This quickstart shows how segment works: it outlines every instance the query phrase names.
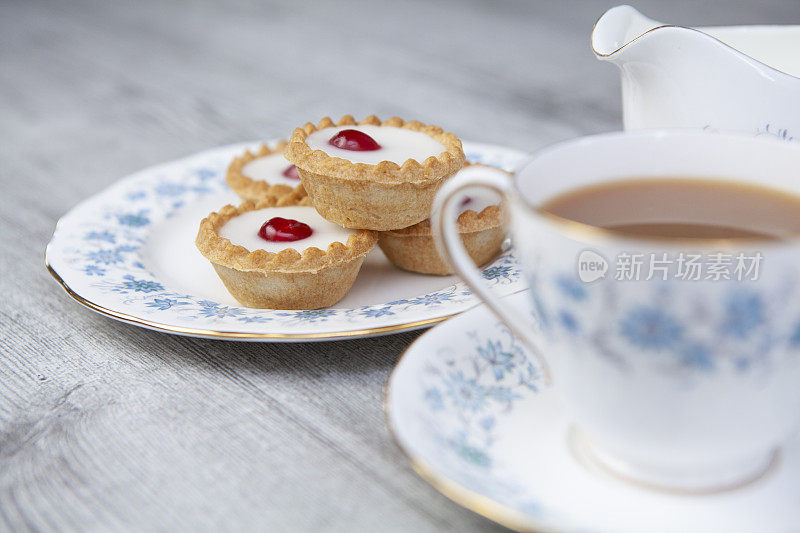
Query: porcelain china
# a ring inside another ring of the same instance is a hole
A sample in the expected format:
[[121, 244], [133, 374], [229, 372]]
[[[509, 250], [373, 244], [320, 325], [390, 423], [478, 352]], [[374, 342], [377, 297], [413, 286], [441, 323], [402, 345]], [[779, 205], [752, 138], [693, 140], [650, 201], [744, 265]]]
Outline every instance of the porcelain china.
[[[241, 202], [224, 184], [225, 169], [232, 158], [254, 144], [243, 144], [206, 151], [178, 161], [143, 170], [124, 179], [72, 209], [59, 222], [46, 252], [46, 262], [52, 274], [76, 300], [96, 311], [118, 320], [153, 329], [188, 335], [226, 339], [282, 341], [316, 340], [373, 335], [425, 327], [474, 306], [478, 301], [457, 278], [419, 275], [403, 272], [390, 265], [377, 248], [370, 253], [351, 292], [334, 307], [317, 310], [270, 310], [241, 307], [227, 292], [210, 264], [198, 252], [194, 243], [201, 218], [224, 204]], [[514, 254], [508, 250], [482, 270], [484, 277], [500, 295], [524, 289]], [[524, 153], [495, 146], [464, 143], [468, 159], [510, 169], [522, 160]]]
[[664, 24], [646, 17], [630, 6], [618, 6], [607, 11], [597, 22], [592, 35], [592, 47], [598, 59], [611, 62], [620, 68], [622, 76], [623, 118], [626, 129], [684, 127], [737, 132], [800, 141], [800, 25], [770, 25], [691, 28]]
[[[731, 532], [795, 532], [800, 520], [800, 441], [796, 437], [785, 447], [779, 460], [759, 479], [741, 488], [712, 494], [692, 495], [652, 490], [611, 476], [586, 457], [574, 437], [571, 422], [559, 399], [558, 380], [553, 387], [544, 386], [541, 368], [509, 331], [484, 305], [431, 329], [412, 344], [394, 368], [386, 388], [385, 406], [389, 428], [404, 453], [421, 476], [454, 501], [513, 529], [538, 532], [569, 531], [623, 533], [628, 532], [720, 531]], [[530, 315], [529, 294], [521, 293], [502, 298], [506, 306], [521, 315]]]
[[[611, 133], [569, 141], [539, 152], [519, 170], [513, 183], [485, 169], [467, 169], [444, 185], [437, 198], [432, 227], [460, 275], [544, 360], [574, 421], [596, 458], [620, 475], [656, 485], [684, 490], [706, 491], [739, 485], [759, 475], [775, 461], [777, 452], [800, 421], [800, 248], [800, 236], [774, 241], [752, 240], [636, 238], [567, 220], [536, 210], [546, 200], [575, 189], [627, 179], [649, 180], [662, 178], [724, 180], [761, 185], [799, 195], [800, 144], [740, 136], [684, 131]], [[465, 257], [452, 221], [463, 189], [483, 185], [506, 195], [512, 215], [512, 232], [536, 314], [528, 317], [507, 310], [483, 284], [479, 273]]]

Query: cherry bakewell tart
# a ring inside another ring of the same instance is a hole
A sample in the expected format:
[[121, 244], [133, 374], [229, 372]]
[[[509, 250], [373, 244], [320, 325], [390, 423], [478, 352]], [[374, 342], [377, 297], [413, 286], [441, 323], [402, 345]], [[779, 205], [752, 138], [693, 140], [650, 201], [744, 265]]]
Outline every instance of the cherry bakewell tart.
[[250, 307], [281, 309], [312, 309], [330, 306], [342, 299], [350, 289], [368, 252], [375, 246], [377, 236], [373, 231], [345, 229], [328, 221], [318, 215], [307, 196], [292, 194], [281, 197], [269, 197], [258, 202], [246, 201], [237, 207], [229, 205], [209, 215], [201, 222], [196, 241], [197, 249], [210, 261], [229, 292], [243, 305]]
[[263, 145], [254, 153], [246, 150], [243, 155], [235, 157], [229, 165], [226, 176], [226, 183], [241, 199], [257, 201], [268, 196], [281, 196], [295, 192], [305, 195], [296, 167], [285, 159], [283, 152], [287, 145], [286, 141], [281, 141], [273, 148]]
[[[459, 233], [466, 250], [477, 266], [483, 265], [492, 259], [500, 252], [506, 237], [505, 222], [505, 211], [498, 198], [488, 198], [484, 194], [465, 197], [461, 205], [461, 212], [457, 220]], [[379, 233], [378, 244], [386, 256], [396, 267], [406, 270], [425, 274], [448, 275], [453, 273], [452, 268], [437, 253], [431, 230], [430, 218], [412, 226], [398, 230], [392, 230]], [[486, 166], [474, 164], [469, 166]]]
[[310, 123], [294, 131], [285, 150], [286, 158], [298, 168], [302, 183], [318, 212], [326, 219], [349, 228], [362, 228], [382, 231], [407, 227], [429, 218], [434, 197], [443, 182], [463, 167], [465, 158], [460, 139], [438, 127], [417, 122], [408, 122], [396, 117], [382, 122], [373, 115], [357, 123], [349, 114], [336, 123], [326, 117], [316, 126]]

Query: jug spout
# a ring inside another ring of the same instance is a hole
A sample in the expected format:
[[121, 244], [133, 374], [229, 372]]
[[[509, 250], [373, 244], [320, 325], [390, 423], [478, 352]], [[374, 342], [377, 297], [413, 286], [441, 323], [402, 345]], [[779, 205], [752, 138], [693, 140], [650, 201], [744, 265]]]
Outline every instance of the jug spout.
[[608, 9], [596, 23], [591, 38], [592, 49], [598, 58], [602, 60], [615, 60], [620, 56], [619, 52], [627, 45], [647, 32], [664, 24], [647, 17], [631, 6], [627, 5], [621, 5]]

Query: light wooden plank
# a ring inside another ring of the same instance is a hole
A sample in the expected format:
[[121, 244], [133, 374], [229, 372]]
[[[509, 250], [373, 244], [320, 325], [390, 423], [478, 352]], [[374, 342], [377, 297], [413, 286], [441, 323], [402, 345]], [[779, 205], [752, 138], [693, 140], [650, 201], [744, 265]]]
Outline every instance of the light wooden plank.
[[[592, 0], [569, 2], [430, 2], [402, 0], [389, 3], [333, 2], [107, 2], [83, 0], [69, 3], [3, 2], [0, 12], [0, 332], [0, 530], [75, 531], [100, 530], [229, 530], [440, 531], [495, 530], [496, 526], [446, 500], [412, 472], [383, 429], [382, 386], [397, 356], [417, 334], [333, 343], [285, 345], [234, 343], [173, 337], [120, 324], [94, 314], [68, 299], [42, 268], [43, 249], [59, 216], [80, 200], [140, 168], [229, 142], [288, 135], [295, 126], [328, 114], [397, 115], [438, 123], [466, 138], [532, 150], [556, 140], [620, 128], [617, 72], [593, 59], [588, 46], [589, 30], [608, 3]], [[637, 4], [648, 15], [679, 24], [800, 21], [797, 2], [661, 2], [649, 0]]]

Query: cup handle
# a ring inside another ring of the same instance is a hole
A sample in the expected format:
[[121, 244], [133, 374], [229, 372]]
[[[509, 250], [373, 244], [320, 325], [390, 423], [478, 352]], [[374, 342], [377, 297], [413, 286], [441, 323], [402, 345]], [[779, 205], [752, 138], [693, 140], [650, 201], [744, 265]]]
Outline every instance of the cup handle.
[[449, 262], [465, 283], [501, 321], [505, 323], [516, 337], [522, 341], [538, 362], [546, 384], [551, 383], [551, 373], [539, 347], [539, 343], [530, 325], [523, 318], [505, 309], [500, 301], [489, 289], [464, 247], [457, 229], [458, 208], [465, 195], [465, 189], [479, 187], [494, 191], [506, 200], [509, 206], [523, 208], [519, 203], [511, 181], [505, 172], [484, 167], [467, 167], [448, 180], [438, 192], [433, 205], [433, 213], [431, 218], [433, 234], [438, 253], [445, 261]]

